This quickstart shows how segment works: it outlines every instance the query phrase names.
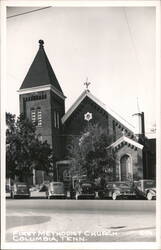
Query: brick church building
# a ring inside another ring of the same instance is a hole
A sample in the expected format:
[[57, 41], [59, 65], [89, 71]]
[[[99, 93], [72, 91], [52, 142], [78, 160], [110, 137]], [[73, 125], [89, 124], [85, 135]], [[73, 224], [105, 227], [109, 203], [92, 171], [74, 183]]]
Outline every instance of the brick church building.
[[[40, 140], [48, 142], [52, 148], [56, 162], [55, 167], [56, 169], [54, 178], [61, 181], [65, 180], [66, 169], [70, 168], [70, 162], [67, 158], [66, 151], [66, 146], [70, 143], [71, 135], [80, 135], [87, 123], [85, 116], [91, 116], [92, 123], [99, 123], [102, 127], [107, 129], [109, 135], [112, 135], [113, 141], [110, 147], [116, 152], [116, 171], [118, 180], [126, 180], [130, 174], [131, 178], [134, 180], [145, 178], [155, 178], [155, 142], [152, 148], [151, 143], [145, 136], [144, 119], [144, 112], [135, 114], [138, 121], [138, 131], [134, 133], [134, 127], [109, 108], [108, 108], [89, 91], [87, 82], [85, 89], [69, 109], [68, 111], [65, 111], [65, 96], [58, 81], [46, 54], [44, 48], [44, 43], [41, 39], [39, 42], [39, 49], [19, 90], [20, 106], [20, 113], [24, 113], [25, 117], [30, 119], [33, 122], [37, 121], [37, 135]], [[37, 177], [36, 184], [43, 181], [37, 173]]]

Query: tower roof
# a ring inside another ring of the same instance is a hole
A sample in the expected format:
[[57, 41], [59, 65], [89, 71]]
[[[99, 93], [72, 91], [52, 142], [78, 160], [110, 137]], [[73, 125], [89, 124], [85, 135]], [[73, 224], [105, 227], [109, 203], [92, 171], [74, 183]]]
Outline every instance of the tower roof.
[[46, 54], [43, 46], [44, 42], [43, 40], [39, 40], [39, 49], [33, 61], [25, 78], [20, 88], [20, 90], [25, 89], [37, 87], [41, 87], [47, 85], [51, 85], [57, 90], [63, 94], [62, 90], [57, 79], [55, 74], [53, 70]]

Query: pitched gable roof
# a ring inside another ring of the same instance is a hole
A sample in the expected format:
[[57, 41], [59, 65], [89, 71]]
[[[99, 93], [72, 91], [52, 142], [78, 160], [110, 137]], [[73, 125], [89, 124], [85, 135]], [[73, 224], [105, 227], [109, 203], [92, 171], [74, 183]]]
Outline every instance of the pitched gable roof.
[[143, 145], [125, 136], [123, 136], [120, 138], [109, 146], [108, 145], [107, 149], [111, 147], [115, 148], [116, 147], [122, 143], [125, 142], [134, 146], [138, 148], [143, 149]]
[[134, 130], [134, 126], [128, 122], [119, 115], [113, 111], [110, 107], [106, 107], [102, 102], [93, 95], [91, 94], [89, 90], [85, 90], [78, 98], [70, 108], [65, 114], [62, 118], [62, 123], [64, 124], [66, 121], [71, 115], [74, 111], [85, 98], [86, 97], [88, 97], [94, 102], [98, 105], [104, 110], [108, 113], [119, 122], [131, 131], [133, 132]]
[[57, 79], [55, 74], [53, 70], [46, 54], [43, 46], [44, 42], [41, 40], [39, 40], [39, 45], [40, 43], [39, 49], [36, 55], [22, 84], [19, 90], [33, 88], [38, 87], [42, 87], [46, 85], [50, 85], [52, 86], [58, 91], [63, 94], [62, 90]]

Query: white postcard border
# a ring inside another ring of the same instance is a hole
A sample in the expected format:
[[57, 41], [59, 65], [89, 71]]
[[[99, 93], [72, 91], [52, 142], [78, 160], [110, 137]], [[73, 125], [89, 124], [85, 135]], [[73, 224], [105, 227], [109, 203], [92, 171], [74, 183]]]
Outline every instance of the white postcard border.
[[[141, 0], [133, 1], [129, 0], [125, 1], [117, 1], [113, 0], [97, 1], [90, 0], [88, 1], [84, 0], [80, 1], [70, 1], [66, 0], [62, 1], [60, 0], [52, 1], [26, 0], [28, 1], [19, 0], [15, 1], [9, 0], [1, 0], [1, 84], [1, 151], [1, 201], [2, 199], [1, 208], [1, 243], [2, 249], [160, 249], [161, 245], [161, 224], [160, 220], [161, 216], [161, 206], [160, 208], [161, 200], [161, 193], [157, 194], [157, 198], [156, 203], [157, 204], [156, 219], [157, 232], [156, 233], [157, 241], [153, 243], [154, 242], [122, 242], [102, 243], [98, 242], [94, 243], [5, 243], [5, 204], [6, 206], [5, 197], [5, 132], [5, 97], [6, 67], [6, 10], [7, 6], [18, 7], [45, 7], [47, 6], [64, 7], [116, 7], [126, 6], [132, 7], [151, 6], [156, 7], [156, 83], [157, 89], [156, 94], [157, 100], [156, 104], [157, 116], [157, 128], [161, 127], [161, 112], [160, 105], [161, 107], [160, 94], [161, 89], [160, 86], [160, 55], [161, 57], [160, 48], [160, 33], [161, 29], [160, 22], [160, 1], [154, 0], [155, 1], [147, 0], [143, 1]], [[160, 140], [161, 138], [160, 129], [158, 129], [157, 132], [157, 190], [161, 190], [161, 185], [160, 181], [161, 173], [161, 144]]]

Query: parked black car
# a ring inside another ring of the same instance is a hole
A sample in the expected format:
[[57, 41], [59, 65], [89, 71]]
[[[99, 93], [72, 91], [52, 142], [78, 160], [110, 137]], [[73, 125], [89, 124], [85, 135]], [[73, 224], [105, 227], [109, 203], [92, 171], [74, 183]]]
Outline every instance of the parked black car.
[[100, 199], [107, 198], [113, 198], [111, 199], [116, 200], [118, 198], [124, 198], [135, 197], [136, 195], [135, 190], [134, 192], [133, 184], [128, 182], [124, 182], [120, 181], [121, 182], [109, 182], [105, 187], [103, 190], [99, 190], [98, 195]]
[[146, 198], [148, 200], [156, 199], [156, 184], [155, 180], [145, 179], [137, 181], [135, 183], [135, 191], [137, 196], [139, 197]]
[[87, 181], [83, 180], [85, 181], [79, 181], [76, 183], [73, 191], [73, 195], [75, 199], [81, 199], [79, 198], [90, 199], [94, 199], [95, 197], [95, 192], [94, 183], [86, 180]]

